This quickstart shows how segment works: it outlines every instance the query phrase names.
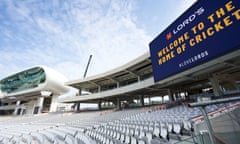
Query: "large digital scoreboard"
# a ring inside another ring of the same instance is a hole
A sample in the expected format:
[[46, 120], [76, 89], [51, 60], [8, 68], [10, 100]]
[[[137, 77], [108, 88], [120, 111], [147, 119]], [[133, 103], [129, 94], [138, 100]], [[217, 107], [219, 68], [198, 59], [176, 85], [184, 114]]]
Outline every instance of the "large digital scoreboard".
[[235, 50], [240, 49], [240, 0], [221, 0], [211, 1], [203, 0], [199, 0], [177, 19], [165, 30], [150, 43], [150, 51], [153, 70], [154, 78], [155, 82], [159, 81], [163, 79], [201, 64], [226, 54]]

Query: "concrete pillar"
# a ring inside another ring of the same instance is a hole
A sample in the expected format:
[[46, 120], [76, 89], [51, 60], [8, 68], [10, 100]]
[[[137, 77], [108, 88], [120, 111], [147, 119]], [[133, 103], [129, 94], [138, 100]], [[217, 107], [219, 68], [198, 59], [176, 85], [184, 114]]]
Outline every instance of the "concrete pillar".
[[98, 86], [98, 91], [100, 94], [101, 90], [101, 86]]
[[218, 80], [214, 74], [213, 77], [209, 78], [210, 81], [212, 86], [213, 90], [215, 96], [221, 96], [222, 95], [222, 91], [219, 84]]
[[20, 107], [19, 108], [21, 101], [19, 99], [16, 103], [16, 106], [13, 114], [16, 115], [17, 115], [18, 110]]
[[171, 90], [172, 89], [168, 89], [169, 102], [173, 102], [174, 101], [173, 94]]
[[76, 111], [79, 112], [80, 110], [80, 102], [78, 103], [76, 103]]
[[117, 98], [117, 109], [120, 110], [121, 110], [121, 102], [120, 98]]
[[118, 81], [117, 83], [117, 88], [121, 87], [120, 86], [120, 83]]
[[101, 104], [102, 104], [101, 100], [99, 100], [98, 105], [98, 109], [101, 110], [102, 108]]
[[44, 101], [44, 97], [39, 97], [38, 101], [39, 111], [38, 109], [38, 114], [42, 113], [43, 105]]
[[148, 98], [149, 100], [149, 105], [151, 105], [152, 104], [150, 95]]
[[144, 96], [142, 95], [140, 95], [140, 102], [141, 106], [144, 106]]
[[138, 80], [139, 83], [141, 80], [140, 76], [137, 76]]

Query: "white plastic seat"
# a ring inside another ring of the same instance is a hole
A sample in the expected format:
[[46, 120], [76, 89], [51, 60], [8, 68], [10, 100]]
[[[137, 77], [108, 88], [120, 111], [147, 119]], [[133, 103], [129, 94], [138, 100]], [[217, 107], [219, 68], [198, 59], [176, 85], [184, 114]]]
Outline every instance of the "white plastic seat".
[[176, 134], [180, 134], [181, 128], [180, 124], [173, 124], [173, 130]]
[[66, 144], [74, 144], [75, 140], [73, 136], [69, 135], [67, 135], [64, 141]]
[[161, 128], [160, 135], [162, 138], [167, 139], [167, 135], [168, 135], [167, 129], [163, 128]]
[[130, 137], [131, 136], [127, 135], [125, 137], [125, 142], [123, 143], [128, 144], [130, 143]]
[[155, 137], [159, 137], [160, 135], [160, 128], [158, 127], [154, 127], [153, 134]]
[[32, 132], [31, 135], [33, 138], [34, 139], [38, 141], [40, 143], [45, 143], [45, 136], [41, 134], [36, 132]]
[[125, 136], [126, 135], [122, 134], [121, 133], [120, 138], [121, 143], [123, 143], [125, 140]]
[[137, 144], [137, 139], [135, 137], [131, 136], [131, 144]]

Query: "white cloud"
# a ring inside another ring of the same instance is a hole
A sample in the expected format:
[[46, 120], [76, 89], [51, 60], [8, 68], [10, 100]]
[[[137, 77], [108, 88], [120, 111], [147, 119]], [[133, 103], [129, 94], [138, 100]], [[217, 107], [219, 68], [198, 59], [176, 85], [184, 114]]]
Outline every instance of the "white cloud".
[[[0, 53], [2, 60], [0, 69], [3, 71], [0, 76], [1, 78], [17, 71], [37, 65], [45, 65], [57, 70], [70, 79], [76, 79], [81, 77], [84, 71], [90, 54], [93, 54], [92, 62], [90, 66], [88, 75], [94, 75], [115, 68], [148, 51], [148, 43], [150, 38], [143, 30], [138, 28], [132, 17], [132, 7], [131, 2], [121, 1], [111, 1], [107, 0], [97, 1], [72, 1], [54, 1], [53, 3], [45, 2], [36, 2], [12, 1], [8, 2], [8, 6], [7, 10], [11, 20], [7, 26], [1, 26], [11, 31], [5, 34], [14, 39], [9, 42], [9, 47], [0, 51]], [[1, 49], [6, 45], [0, 45]], [[9, 27], [14, 27], [13, 29], [9, 29]]]

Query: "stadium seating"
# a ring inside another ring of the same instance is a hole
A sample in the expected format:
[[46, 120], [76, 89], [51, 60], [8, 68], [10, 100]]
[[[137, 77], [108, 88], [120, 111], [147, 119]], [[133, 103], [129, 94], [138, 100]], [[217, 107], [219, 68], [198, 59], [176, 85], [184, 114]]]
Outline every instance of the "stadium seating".
[[[25, 116], [0, 119], [0, 143], [8, 143], [43, 144], [63, 144], [61, 143], [70, 144], [144, 144], [173, 143], [178, 141], [189, 135], [193, 128], [193, 120], [201, 116], [201, 111], [197, 108], [189, 108], [183, 105], [177, 106], [167, 109], [160, 110], [134, 109], [119, 111], [103, 114], [99, 111], [93, 112], [74, 113], [52, 114], [47, 114], [32, 116]], [[206, 108], [209, 113], [215, 113], [222, 109], [226, 111], [226, 107], [231, 106], [232, 102], [227, 104], [222, 104], [209, 106]]]

